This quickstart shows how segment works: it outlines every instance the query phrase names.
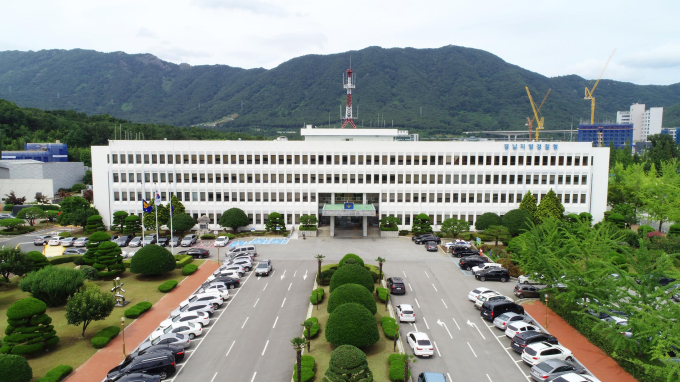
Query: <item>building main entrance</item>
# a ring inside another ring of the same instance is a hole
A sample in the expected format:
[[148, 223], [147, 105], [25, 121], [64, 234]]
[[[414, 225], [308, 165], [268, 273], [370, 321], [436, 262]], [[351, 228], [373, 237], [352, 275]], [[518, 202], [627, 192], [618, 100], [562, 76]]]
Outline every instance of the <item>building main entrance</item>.
[[330, 193], [332, 194], [319, 195], [319, 206], [320, 226], [328, 225], [330, 228], [330, 236], [336, 236], [336, 229], [338, 232], [338, 236], [347, 236], [347, 234], [354, 236], [367, 236], [367, 229], [369, 225], [373, 225], [377, 218], [377, 214], [376, 207], [371, 203], [367, 203], [367, 194], [359, 193]]

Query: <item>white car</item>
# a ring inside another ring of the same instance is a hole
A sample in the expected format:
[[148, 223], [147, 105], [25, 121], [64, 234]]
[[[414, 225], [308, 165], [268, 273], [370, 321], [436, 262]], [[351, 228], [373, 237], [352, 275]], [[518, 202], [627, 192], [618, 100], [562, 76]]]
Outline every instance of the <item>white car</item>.
[[[523, 284], [540, 284], [540, 282], [536, 281], [528, 276], [529, 275], [521, 275], [519, 276], [518, 277], [518, 283]], [[535, 278], [542, 278], [541, 276], [535, 275]]]
[[239, 279], [241, 278], [241, 274], [236, 270], [229, 270], [219, 269], [212, 276], [208, 278], [208, 282], [213, 281], [217, 276], [234, 278], [235, 279]]
[[526, 322], [514, 322], [506, 326], [505, 335], [511, 339], [517, 334], [522, 333], [528, 331], [539, 331], [539, 328], [536, 326]]
[[513, 302], [513, 299], [497, 293], [486, 293], [478, 296], [477, 300], [475, 302], [475, 308], [480, 310], [484, 302], [491, 301], [496, 301], [501, 300], [509, 302]]
[[220, 236], [215, 239], [214, 244], [215, 247], [223, 247], [227, 245], [229, 241], [229, 238], [226, 236]]
[[61, 245], [61, 237], [55, 236], [50, 239], [48, 243], [50, 246], [54, 246]]
[[234, 265], [239, 265], [245, 269], [246, 271], [250, 271], [252, 268], [252, 262], [250, 259], [246, 258], [236, 258], [228, 263], [227, 266]]
[[238, 272], [242, 277], [246, 272], [246, 271], [241, 265], [235, 264], [233, 265], [231, 265], [225, 266], [223, 270], [226, 271], [234, 271]]
[[122, 251], [121, 254], [122, 257], [126, 259], [131, 258], [133, 257], [136, 252], [137, 251]]
[[593, 376], [585, 374], [570, 373], [568, 374], [563, 374], [552, 381], [556, 382], [602, 382], [598, 379]]
[[564, 361], [574, 361], [573, 356], [570, 350], [563, 347], [563, 346], [551, 344], [547, 342], [539, 342], [526, 346], [522, 354], [522, 360], [529, 365], [533, 366], [550, 359], [558, 359]]
[[88, 244], [89, 240], [89, 238], [85, 237], [80, 237], [82, 238], [78, 238], [74, 241], [73, 246], [78, 247], [84, 247]]
[[150, 337], [152, 341], [158, 337], [164, 334], [171, 334], [169, 333], [187, 335], [191, 339], [201, 335], [202, 331], [201, 325], [189, 322], [178, 322], [170, 325], [162, 329], [158, 329], [153, 332]]
[[210, 318], [208, 314], [204, 312], [184, 312], [161, 322], [158, 329], [164, 329], [173, 324], [174, 323], [182, 323], [189, 322], [193, 323], [198, 324], [202, 327], [208, 325], [210, 321]]
[[460, 239], [456, 240], [457, 241], [445, 243], [444, 246], [447, 250], [454, 246], [460, 246], [469, 248], [471, 247], [471, 243], [468, 242]]
[[434, 354], [434, 349], [432, 343], [426, 333], [420, 332], [409, 332], [407, 335], [407, 341], [416, 356], [428, 357], [432, 357]]
[[227, 286], [220, 288], [220, 285], [214, 285], [214, 288], [207, 287], [201, 287], [201, 288], [197, 290], [197, 294], [210, 293], [217, 294], [223, 298], [223, 300], [228, 300], [230, 297]]
[[186, 300], [179, 304], [181, 308], [184, 305], [198, 302], [202, 302], [212, 304], [216, 308], [222, 305], [224, 300], [221, 296], [215, 293], [204, 293], [202, 294], [195, 294], [191, 296]]
[[503, 265], [496, 263], [485, 263], [480, 266], [476, 266], [472, 268], [472, 272], [475, 273], [479, 272], [483, 270], [488, 269], [492, 267], [500, 267]]
[[416, 318], [415, 313], [412, 306], [408, 304], [401, 304], [396, 306], [396, 314], [400, 322], [415, 322]]
[[473, 302], [476, 302], [477, 298], [480, 294], [493, 293], [499, 294], [499, 293], [495, 291], [488, 288], [483, 287], [479, 287], [468, 293], [468, 299]]
[[68, 237], [66, 238], [62, 238], [60, 241], [60, 245], [64, 246], [65, 247], [71, 247], [77, 239], [78, 238], [72, 237]]

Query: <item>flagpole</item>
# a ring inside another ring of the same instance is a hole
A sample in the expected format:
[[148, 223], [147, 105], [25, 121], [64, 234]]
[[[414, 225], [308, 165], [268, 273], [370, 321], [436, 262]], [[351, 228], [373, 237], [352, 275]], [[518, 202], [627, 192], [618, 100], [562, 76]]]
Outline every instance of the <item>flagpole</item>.
[[[159, 236], [158, 217], [158, 211], [159, 203], [153, 203], [155, 204], [155, 208], [156, 228], [156, 239], [158, 242]], [[156, 184], [156, 190], [155, 201], [158, 201], [158, 189]]]
[[171, 237], [171, 241], [170, 239], [171, 245], [171, 251], [173, 254], [174, 255], [173, 233], [173, 226], [172, 222], [173, 218], [173, 210], [172, 199], [170, 199], [170, 219]]

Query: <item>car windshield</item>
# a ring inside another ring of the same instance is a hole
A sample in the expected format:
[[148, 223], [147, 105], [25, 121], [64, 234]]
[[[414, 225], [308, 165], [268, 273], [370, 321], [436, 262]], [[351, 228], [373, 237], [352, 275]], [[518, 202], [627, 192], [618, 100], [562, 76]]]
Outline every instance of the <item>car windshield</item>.
[[431, 342], [428, 340], [419, 340], [417, 341], [418, 345], [427, 346], [431, 345]]
[[173, 329], [172, 325], [169, 325], [168, 327], [163, 330], [163, 333], [167, 334], [168, 333], [172, 330], [173, 330]]
[[479, 289], [476, 289], [472, 291], [473, 294], [477, 294], [481, 292]]
[[223, 241], [229, 238], [222, 236], [220, 237], [219, 237], [215, 240], [218, 241]]
[[533, 349], [529, 347], [526, 347], [523, 351], [529, 355], [534, 356], [536, 355], [536, 351]]
[[501, 315], [498, 318], [501, 320], [507, 320], [510, 316], [509, 314], [505, 313]]
[[517, 327], [512, 325], [509, 325], [508, 328], [511, 331], [517, 331]]
[[161, 338], [159, 337], [157, 338], [153, 340], [152, 339], [151, 345], [157, 345], [161, 340]]
[[176, 322], [182, 318], [180, 315], [175, 316], [173, 319], [172, 317], [172, 322]]
[[155, 237], [151, 236], [147, 236], [143, 239], [147, 240], [151, 240]]
[[547, 373], [550, 373], [553, 369], [553, 367], [548, 364], [549, 363], [543, 362], [535, 366], [538, 368], [543, 371]]
[[184, 240], [191, 240], [192, 238], [192, 236], [190, 235], [186, 236], [185, 235]]
[[266, 264], [260, 264], [259, 263], [258, 268], [266, 268], [269, 266]]

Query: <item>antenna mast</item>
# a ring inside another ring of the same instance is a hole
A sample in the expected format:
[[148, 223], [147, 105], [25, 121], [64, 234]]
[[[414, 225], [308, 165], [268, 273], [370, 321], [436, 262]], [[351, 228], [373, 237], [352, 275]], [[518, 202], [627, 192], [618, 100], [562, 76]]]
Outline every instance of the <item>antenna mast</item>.
[[350, 68], [346, 70], [347, 78], [346, 83], [343, 77], [343, 87], [347, 90], [346, 111], [344, 120], [341, 128], [344, 128], [348, 124], [349, 124], [356, 129], [356, 126], [353, 120], [352, 109], [352, 96], [351, 92], [355, 87], [354, 81], [352, 76], [351, 61], [350, 57]]

